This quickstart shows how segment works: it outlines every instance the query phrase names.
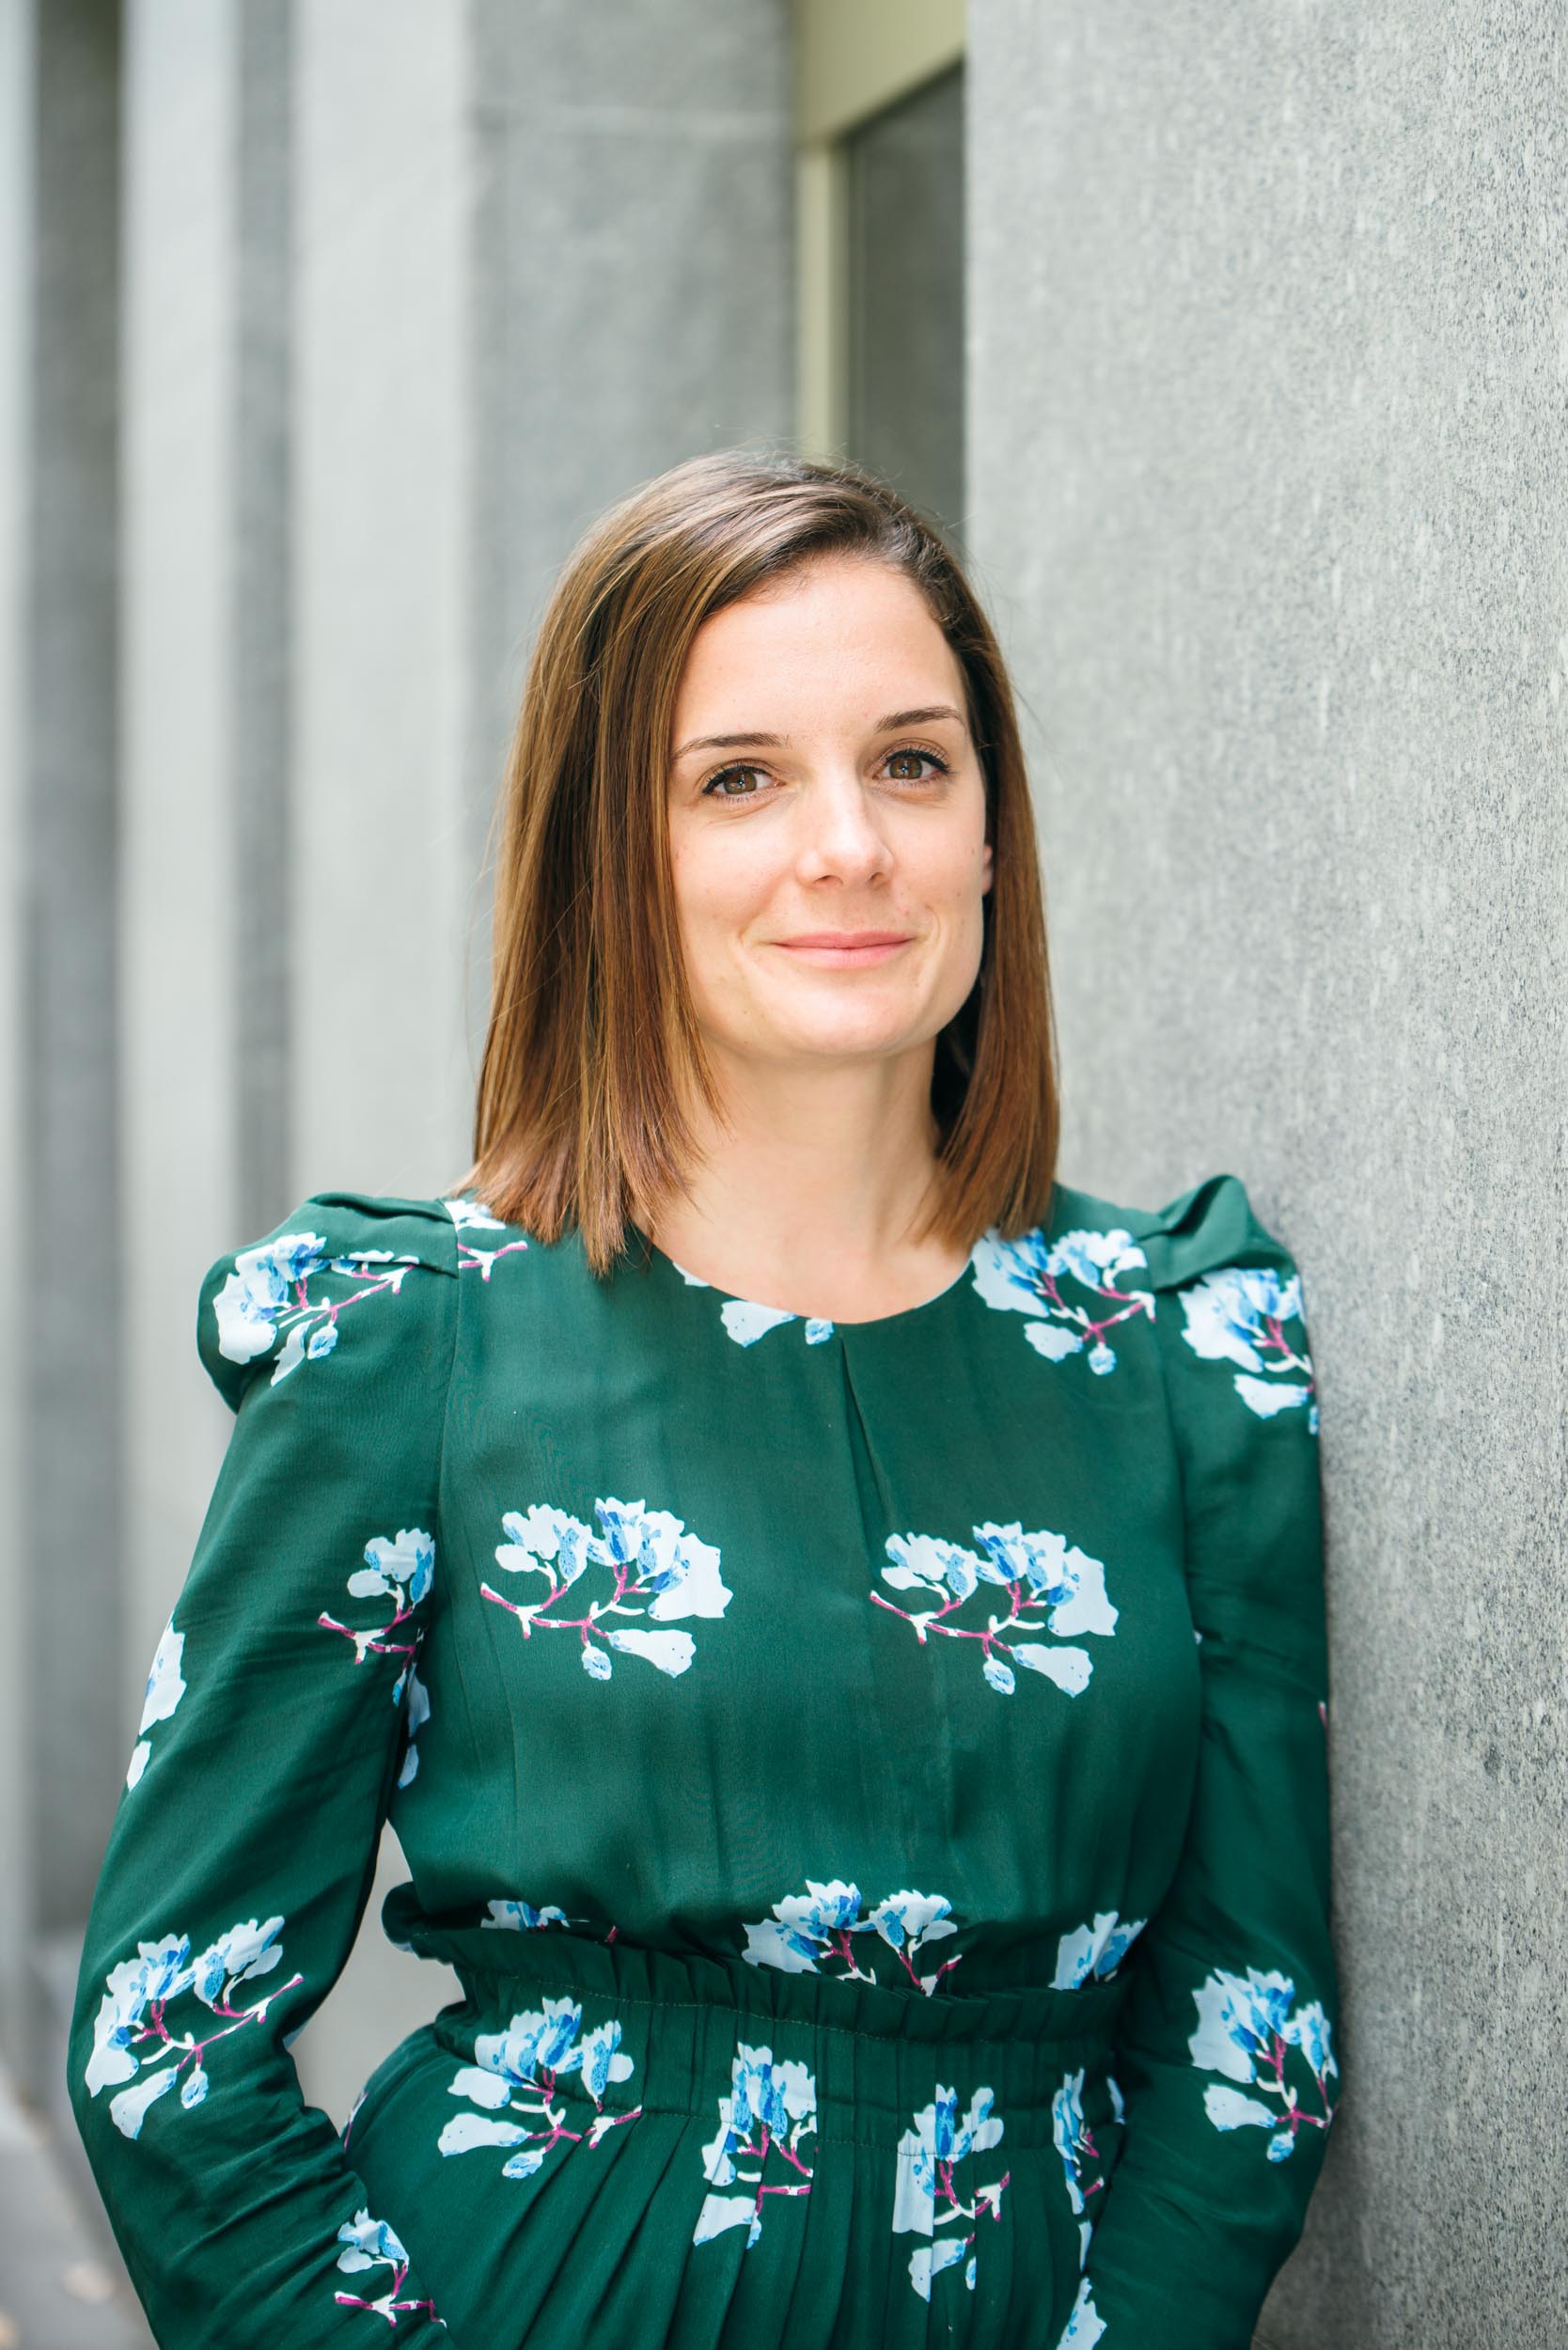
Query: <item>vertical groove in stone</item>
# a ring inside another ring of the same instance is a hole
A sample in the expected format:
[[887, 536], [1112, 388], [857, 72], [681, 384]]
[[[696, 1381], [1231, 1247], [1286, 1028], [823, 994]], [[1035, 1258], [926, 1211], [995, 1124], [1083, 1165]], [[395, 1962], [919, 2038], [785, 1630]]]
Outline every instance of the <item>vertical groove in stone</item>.
[[86, 1913], [123, 1762], [120, 1684], [122, 1450], [118, 1431], [120, 1262], [117, 1047], [118, 412], [120, 12], [112, 0], [52, 0], [35, 9], [33, 215], [25, 547], [25, 713], [23, 719], [24, 1003], [21, 1164], [35, 1246], [24, 1251], [36, 1304], [23, 1324], [28, 1360], [22, 1388], [21, 1593], [27, 1620], [10, 1629], [28, 1663], [28, 1768], [39, 1797], [31, 1812], [28, 1908], [38, 1935], [67, 1929]]
[[293, 1182], [290, 1085], [292, 919], [290, 865], [293, 668], [290, 639], [292, 530], [293, 0], [241, 0], [238, 27], [235, 448], [232, 761], [234, 870], [231, 879], [234, 936], [237, 1230], [249, 1234], [268, 1230], [287, 1214]]

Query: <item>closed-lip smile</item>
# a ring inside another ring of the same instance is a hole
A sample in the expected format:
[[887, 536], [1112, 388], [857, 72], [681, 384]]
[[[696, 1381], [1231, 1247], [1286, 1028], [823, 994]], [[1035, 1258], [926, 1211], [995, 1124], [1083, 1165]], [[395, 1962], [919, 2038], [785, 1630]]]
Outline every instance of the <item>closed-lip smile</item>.
[[776, 942], [785, 947], [839, 949], [864, 949], [900, 945], [907, 942], [909, 933], [867, 930], [855, 932], [824, 932], [793, 935]]

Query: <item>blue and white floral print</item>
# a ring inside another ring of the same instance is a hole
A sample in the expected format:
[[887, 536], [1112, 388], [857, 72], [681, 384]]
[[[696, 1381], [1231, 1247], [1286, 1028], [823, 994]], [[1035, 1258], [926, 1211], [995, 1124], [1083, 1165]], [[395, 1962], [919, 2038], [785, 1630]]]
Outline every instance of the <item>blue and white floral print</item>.
[[516, 1931], [541, 1930], [554, 1924], [568, 1928], [571, 1922], [563, 1911], [554, 1904], [536, 1909], [525, 1901], [512, 1899], [491, 1899], [487, 1904], [489, 1915], [479, 1920], [480, 1926]]
[[[749, 1347], [776, 1327], [804, 1318], [792, 1311], [744, 1299], [727, 1297], [720, 1307], [721, 1320], [728, 1334], [739, 1346]], [[832, 1337], [835, 1325], [831, 1320], [806, 1316], [804, 1333], [807, 1344], [820, 1344]], [[712, 1284], [676, 1263], [675, 1269], [688, 1287], [708, 1289]]]
[[1267, 1419], [1287, 1409], [1307, 1406], [1309, 1433], [1318, 1433], [1319, 1419], [1309, 1355], [1293, 1348], [1284, 1332], [1284, 1324], [1302, 1319], [1301, 1279], [1295, 1273], [1283, 1282], [1273, 1268], [1228, 1266], [1208, 1272], [1180, 1293], [1184, 1319], [1184, 1340], [1201, 1359], [1236, 1363], [1235, 1390], [1251, 1412]]
[[160, 1638], [148, 1677], [143, 1709], [138, 1727], [138, 1741], [131, 1756], [126, 1776], [127, 1789], [137, 1786], [152, 1754], [148, 1731], [172, 1716], [188, 1686], [181, 1673], [184, 1636], [177, 1631], [171, 1617]]
[[[1248, 1968], [1246, 1978], [1214, 1969], [1194, 1996], [1200, 2021], [1187, 2044], [1195, 2065], [1260, 2091], [1261, 2096], [1246, 2097], [1238, 2090], [1210, 2083], [1203, 2101], [1210, 2122], [1222, 2132], [1255, 2125], [1271, 2130], [1267, 2157], [1273, 2163], [1290, 2158], [1301, 2126], [1327, 2130], [1335, 2112], [1327, 2083], [1339, 2071], [1331, 2047], [1331, 2028], [1320, 2001], [1294, 2006], [1294, 1984], [1288, 1976]], [[1294, 2049], [1311, 2076], [1320, 2111], [1304, 2111], [1298, 2103], [1296, 2085], [1286, 2077], [1287, 2059]]]
[[1105, 2186], [1100, 2154], [1083, 2111], [1084, 2068], [1065, 2076], [1052, 2101], [1053, 2140], [1062, 2160], [1070, 2206], [1080, 2221], [1080, 2269], [1086, 2264], [1094, 2221], [1085, 2217], [1091, 2198], [1102, 2191]]
[[[548, 1588], [538, 1600], [513, 1602], [485, 1582], [480, 1595], [514, 1615], [526, 1640], [537, 1631], [561, 1630], [578, 1636], [583, 1668], [594, 1680], [610, 1680], [613, 1652], [639, 1656], [671, 1678], [685, 1672], [694, 1659], [695, 1642], [687, 1632], [647, 1628], [638, 1619], [662, 1626], [676, 1619], [721, 1617], [733, 1594], [722, 1582], [720, 1550], [699, 1539], [669, 1512], [609, 1497], [593, 1502], [602, 1533], [562, 1510], [535, 1502], [525, 1512], [506, 1512], [501, 1522], [509, 1542], [495, 1549], [496, 1562], [510, 1574], [539, 1574]], [[589, 1601], [584, 1613], [570, 1618], [552, 1612], [590, 1569], [606, 1570], [614, 1585], [607, 1596]]]
[[1105, 2324], [1095, 2310], [1090, 2281], [1085, 2278], [1081, 2282], [1077, 2298], [1058, 2343], [1058, 2350], [1092, 2350], [1105, 2332]]
[[498, 1260], [508, 1254], [527, 1249], [528, 1243], [521, 1237], [495, 1248], [485, 1248], [470, 1236], [477, 1231], [505, 1231], [508, 1228], [501, 1219], [496, 1218], [486, 1204], [467, 1197], [446, 1198], [442, 1202], [457, 1230], [457, 1251], [459, 1271], [478, 1270], [487, 1283]]
[[[285, 1340], [271, 1377], [274, 1386], [306, 1360], [320, 1360], [337, 1347], [340, 1314], [369, 1297], [398, 1292], [416, 1257], [382, 1250], [361, 1250], [328, 1259], [323, 1236], [308, 1232], [288, 1233], [236, 1254], [233, 1269], [214, 1301], [221, 1355], [243, 1364], [266, 1354], [281, 1332]], [[359, 1283], [346, 1299], [310, 1298], [309, 1283], [327, 1267]]]
[[[872, 1601], [912, 1625], [921, 1645], [933, 1634], [980, 1642], [983, 1676], [992, 1688], [1010, 1696], [1015, 1692], [1015, 1668], [1041, 1674], [1072, 1698], [1081, 1694], [1092, 1677], [1092, 1660], [1085, 1648], [1053, 1644], [1066, 1637], [1113, 1635], [1119, 1612], [1106, 1596], [1104, 1565], [1046, 1528], [1026, 1533], [1017, 1522], [1005, 1526], [987, 1523], [972, 1529], [982, 1549], [978, 1553], [940, 1537], [914, 1533], [888, 1537], [886, 1546], [892, 1563], [882, 1570], [883, 1580], [895, 1590], [924, 1594], [938, 1604], [929, 1608], [904, 1609], [873, 1590]], [[988, 1612], [984, 1624], [947, 1622], [983, 1587], [1006, 1593], [1008, 1613]]]
[[[263, 2020], [272, 2002], [304, 1980], [298, 1973], [250, 2007], [235, 2003], [241, 1986], [277, 1969], [283, 1955], [277, 1937], [286, 1920], [280, 1915], [259, 1922], [253, 1919], [237, 1923], [192, 1960], [189, 1937], [172, 1935], [138, 1944], [136, 1956], [112, 1968], [94, 2028], [94, 2045], [85, 2069], [85, 2083], [91, 2096], [127, 2082], [110, 2101], [110, 2117], [124, 2138], [137, 2139], [150, 2106], [165, 2095], [182, 2076], [180, 2105], [189, 2110], [205, 2100], [211, 2085], [205, 2060], [207, 2049], [246, 2026]], [[198, 2040], [192, 2031], [177, 2034], [166, 2020], [169, 2007], [188, 1994], [224, 2023]]]
[[1096, 1913], [1091, 1924], [1084, 1925], [1060, 1937], [1052, 1989], [1075, 1989], [1090, 1980], [1109, 1980], [1117, 1971], [1147, 1919], [1121, 1921], [1118, 1912]]
[[[813, 2173], [802, 2152], [802, 2142], [817, 2129], [817, 2094], [814, 2075], [799, 2060], [775, 2059], [771, 2047], [738, 2043], [731, 2066], [731, 2092], [718, 2099], [719, 2125], [714, 2137], [703, 2149], [704, 2176], [713, 2189], [739, 2188], [739, 2192], [709, 2192], [700, 2208], [692, 2241], [698, 2246], [739, 2225], [746, 2226], [746, 2250], [760, 2239], [766, 2197], [802, 2198], [809, 2194]], [[777, 2158], [769, 2176], [769, 2154]]]
[[407, 1787], [418, 1773], [417, 1733], [430, 1717], [430, 1696], [416, 1668], [424, 1633], [418, 1628], [402, 1639], [389, 1637], [408, 1625], [432, 1588], [436, 1549], [431, 1533], [417, 1528], [400, 1529], [394, 1535], [373, 1538], [363, 1552], [363, 1564], [348, 1576], [347, 1590], [354, 1600], [390, 1602], [390, 1611], [368, 1627], [354, 1628], [324, 1611], [318, 1616], [318, 1625], [341, 1635], [353, 1644], [355, 1666], [362, 1666], [371, 1653], [400, 1657], [404, 1661], [389, 1694], [395, 1706], [407, 1695], [403, 1752], [398, 1781], [400, 1789]]
[[[544, 1998], [542, 2009], [515, 2013], [504, 2032], [475, 2038], [476, 2064], [459, 2069], [448, 2091], [485, 2110], [456, 2115], [442, 2127], [437, 2147], [445, 2157], [482, 2148], [514, 2148], [502, 2167], [503, 2176], [519, 2180], [539, 2171], [550, 2151], [563, 2139], [597, 2146], [610, 2129], [638, 2118], [642, 2107], [606, 2115], [602, 2107], [606, 2087], [629, 2079], [635, 2068], [633, 2058], [620, 2051], [621, 2026], [612, 2018], [581, 2034], [582, 2007], [571, 1998]], [[568, 2127], [568, 2106], [560, 2099], [559, 2082], [574, 2074], [596, 2112], [585, 2130]]]
[[[1147, 1257], [1126, 1230], [1072, 1230], [1048, 1243], [1038, 1227], [1012, 1241], [988, 1230], [972, 1251], [975, 1289], [989, 1307], [1029, 1316], [1023, 1336], [1046, 1360], [1060, 1361], [1084, 1353], [1090, 1372], [1102, 1376], [1114, 1371], [1118, 1358], [1105, 1333], [1130, 1317], [1143, 1314], [1152, 1321], [1155, 1302], [1150, 1292], [1117, 1286], [1121, 1276], [1147, 1265]], [[1115, 1307], [1114, 1311], [1090, 1310], [1063, 1289], [1064, 1282]]]
[[[926, 1974], [916, 1964], [927, 1947], [958, 1932], [948, 1900], [910, 1889], [890, 1894], [862, 1917], [862, 1894], [856, 1886], [838, 1880], [823, 1883], [808, 1880], [805, 1895], [792, 1895], [775, 1904], [771, 1919], [745, 1925], [746, 1963], [792, 1973], [825, 1973], [846, 1980], [879, 1981], [875, 1961], [880, 1947], [894, 1953], [907, 1979], [929, 1997], [959, 1958], [954, 1956]], [[858, 1953], [853, 1944], [855, 1936], [862, 1937]]]
[[456, 1227], [461, 1230], [476, 1229], [496, 1230], [506, 1230], [504, 1223], [495, 1217], [485, 1203], [467, 1196], [447, 1197], [442, 1202]]
[[384, 2222], [374, 2219], [364, 2207], [337, 2231], [337, 2241], [346, 2247], [337, 2259], [337, 2269], [348, 2275], [360, 2275], [381, 2266], [392, 2271], [383, 2292], [371, 2299], [339, 2291], [333, 2295], [337, 2305], [364, 2310], [381, 2316], [395, 2329], [400, 2314], [421, 2312], [442, 2325], [431, 2300], [400, 2298], [410, 2264], [409, 2256], [393, 2230]]
[[962, 2122], [958, 2117], [956, 2091], [937, 2085], [934, 2103], [919, 2110], [898, 2142], [892, 2232], [914, 2232], [927, 2239], [910, 2256], [909, 2274], [915, 2292], [929, 2302], [934, 2275], [964, 2262], [967, 2289], [975, 2289], [977, 2269], [974, 2248], [981, 2217], [1000, 2218], [1000, 2200], [1011, 2172], [975, 2188], [967, 2203], [952, 2174], [963, 2162], [997, 2145], [1004, 2135], [1003, 2122], [992, 2113], [994, 2091], [988, 2087], [977, 2088]]
[[411, 1660], [406, 1672], [407, 1702], [404, 1724], [404, 1748], [397, 1783], [401, 1790], [413, 1783], [419, 1768], [419, 1754], [416, 1742], [419, 1731], [430, 1718], [431, 1707], [428, 1690], [418, 1675], [416, 1663]]
[[[420, 1261], [415, 1254], [378, 1248], [353, 1249], [331, 1257], [324, 1236], [312, 1230], [290, 1232], [235, 1253], [232, 1269], [213, 1301], [220, 1355], [244, 1365], [267, 1354], [281, 1334], [284, 1340], [269, 1383], [277, 1384], [306, 1361], [321, 1361], [337, 1348], [342, 1313], [370, 1298], [399, 1292], [410, 1268]], [[456, 1226], [459, 1271], [478, 1270], [487, 1282], [497, 1258], [527, 1247], [521, 1238], [489, 1251], [465, 1239], [467, 1229], [504, 1229], [477, 1202], [445, 1201]], [[355, 1285], [341, 1298], [311, 1294], [310, 1284], [329, 1269]]]
[[[356, 1601], [390, 1600], [391, 1613], [366, 1629], [354, 1629], [322, 1611], [317, 1622], [346, 1637], [353, 1643], [356, 1665], [362, 1665], [369, 1653], [402, 1655], [407, 1674], [417, 1649], [415, 1640], [392, 1641], [387, 1636], [408, 1622], [431, 1590], [434, 1575], [435, 1547], [432, 1536], [420, 1528], [400, 1528], [395, 1535], [373, 1538], [363, 1552], [364, 1564], [348, 1576], [347, 1590]], [[401, 1676], [392, 1693], [394, 1703], [402, 1694]]]

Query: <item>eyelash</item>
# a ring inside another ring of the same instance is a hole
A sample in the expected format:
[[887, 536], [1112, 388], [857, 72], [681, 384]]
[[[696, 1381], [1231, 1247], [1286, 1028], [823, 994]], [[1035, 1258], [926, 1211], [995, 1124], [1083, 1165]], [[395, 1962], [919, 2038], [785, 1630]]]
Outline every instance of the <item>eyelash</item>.
[[[700, 795], [731, 805], [753, 803], [764, 794], [755, 793], [727, 795], [715, 790], [719, 784], [735, 775], [759, 775], [766, 772], [754, 762], [732, 762], [711, 776], [701, 787]], [[885, 761], [902, 757], [914, 756], [930, 761], [941, 777], [951, 773], [949, 762], [934, 750], [923, 745], [906, 744], [894, 747], [884, 755]], [[929, 783], [936, 778], [927, 776], [916, 778], [892, 778], [896, 783]]]

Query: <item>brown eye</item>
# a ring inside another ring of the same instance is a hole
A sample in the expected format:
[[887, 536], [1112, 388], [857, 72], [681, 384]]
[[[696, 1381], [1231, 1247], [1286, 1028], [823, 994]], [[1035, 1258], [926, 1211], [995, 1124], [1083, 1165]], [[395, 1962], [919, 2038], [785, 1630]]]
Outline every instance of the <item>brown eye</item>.
[[[887, 762], [895, 779], [920, 781], [932, 779], [919, 770], [928, 765], [939, 775], [948, 773], [946, 764], [934, 754], [913, 748], [903, 748], [889, 754]], [[907, 762], [901, 769], [898, 762]]]
[[[724, 770], [710, 779], [703, 789], [703, 796], [734, 799], [755, 795], [754, 791], [746, 788], [748, 782], [754, 782], [760, 772], [754, 768], [737, 766]], [[732, 790], [730, 786], [740, 787]]]

